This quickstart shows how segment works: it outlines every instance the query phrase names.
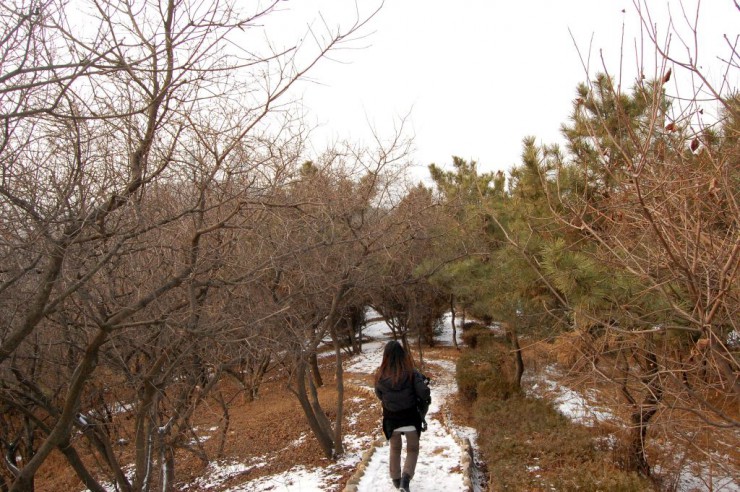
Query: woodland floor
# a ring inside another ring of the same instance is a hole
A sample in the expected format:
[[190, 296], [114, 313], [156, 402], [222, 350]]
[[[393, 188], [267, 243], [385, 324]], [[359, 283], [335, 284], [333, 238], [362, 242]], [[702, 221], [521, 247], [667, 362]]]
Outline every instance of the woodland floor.
[[[245, 463], [259, 459], [259, 466], [255, 466], [235, 475], [223, 483], [223, 487], [207, 489], [215, 491], [222, 490], [237, 484], [285, 471], [297, 465], [312, 467], [328, 466], [329, 461], [324, 458], [317, 442], [309, 435], [305, 417], [296, 398], [285, 388], [285, 379], [263, 383], [258, 400], [249, 402], [236, 393], [236, 387], [226, 382], [223, 390], [233, 401], [229, 411], [229, 430], [222, 455], [231, 461]], [[61, 454], [57, 453], [38, 472], [35, 492], [81, 491], [85, 488], [66, 464]], [[208, 456], [216, 458], [219, 438], [216, 434], [223, 421], [223, 412], [216, 402], [210, 401], [203, 405], [195, 420], [196, 427], [202, 432], [212, 430], [212, 437], [201, 443]], [[177, 457], [177, 470], [178, 486], [180, 490], [199, 490], [198, 479], [208, 473], [208, 464], [190, 453], [180, 453]], [[347, 415], [359, 414], [352, 432], [370, 435], [375, 429], [377, 422], [370, 413], [361, 411], [361, 404], [353, 397], [366, 397], [359, 389], [345, 388]], [[337, 393], [328, 385], [320, 390], [320, 398], [330, 409]], [[332, 364], [328, 361], [321, 367], [327, 378]], [[353, 469], [348, 467], [342, 475], [344, 482], [351, 475]]]

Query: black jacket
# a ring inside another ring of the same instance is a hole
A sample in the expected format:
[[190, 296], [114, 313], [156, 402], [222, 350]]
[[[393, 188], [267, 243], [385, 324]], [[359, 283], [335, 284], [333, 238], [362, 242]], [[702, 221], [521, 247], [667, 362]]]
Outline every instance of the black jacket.
[[417, 409], [417, 400], [425, 402], [431, 402], [431, 396], [429, 388], [423, 381], [423, 377], [418, 371], [414, 371], [413, 381], [408, 379], [394, 386], [389, 378], [384, 378], [378, 381], [375, 386], [375, 393], [382, 402], [383, 412], [383, 428], [386, 438], [390, 438], [394, 429], [412, 424], [421, 434], [422, 426], [422, 418]]

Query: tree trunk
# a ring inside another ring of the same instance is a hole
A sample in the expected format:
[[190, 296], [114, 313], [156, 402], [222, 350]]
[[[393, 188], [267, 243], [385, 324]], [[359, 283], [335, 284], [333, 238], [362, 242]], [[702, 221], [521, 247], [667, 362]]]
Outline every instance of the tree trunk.
[[358, 338], [355, 333], [355, 325], [348, 321], [348, 338], [351, 349], [350, 352], [352, 354], [360, 354], [361, 348], [358, 342]]
[[422, 371], [424, 367], [423, 349], [422, 344], [422, 337], [421, 330], [417, 330], [417, 343], [419, 355], [419, 367]]
[[512, 326], [511, 331], [511, 343], [514, 348], [515, 352], [515, 361], [516, 367], [514, 380], [518, 389], [521, 389], [521, 380], [523, 375], [524, 369], [524, 365], [522, 353], [518, 337], [518, 330]]
[[[340, 320], [338, 316], [340, 302], [343, 298], [349, 287], [346, 274], [342, 283], [335, 294], [327, 320], [329, 330], [335, 349], [336, 379], [337, 396], [336, 413], [336, 417], [333, 437], [334, 445], [334, 457], [343, 454], [342, 431], [342, 425], [344, 408], [343, 401], [344, 395], [341, 347], [336, 328]], [[348, 329], [352, 330], [351, 325]]]
[[318, 360], [316, 352], [313, 352], [309, 358], [310, 362], [310, 371], [312, 375], [314, 383], [316, 387], [323, 387], [323, 381], [318, 364]]
[[365, 326], [364, 321], [363, 322], [358, 328], [357, 345], [357, 351], [356, 353], [358, 354], [362, 353], [363, 335], [364, 335], [363, 331]]
[[79, 409], [80, 398], [86, 381], [97, 365], [100, 347], [107, 341], [107, 332], [100, 329], [88, 346], [83, 358], [72, 376], [62, 411], [52, 431], [33, 457], [20, 471], [10, 489], [11, 492], [22, 492], [33, 490], [34, 477], [36, 472], [51, 452], [69, 438], [73, 421]]
[[313, 381], [310, 377], [307, 382], [309, 387], [310, 402], [315, 416], [325, 434], [331, 436], [333, 433], [331, 423], [321, 405], [316, 387]]
[[76, 451], [69, 441], [66, 441], [59, 446], [59, 450], [63, 453], [71, 467], [73, 468], [85, 487], [92, 492], [106, 492], [106, 489], [99, 484], [89, 472]]
[[260, 386], [269, 367], [271, 360], [271, 356], [269, 353], [262, 356], [256, 368], [252, 368], [250, 376], [248, 401], [254, 401], [258, 396]]
[[325, 457], [331, 460], [333, 453], [333, 442], [331, 436], [323, 430], [314, 412], [314, 409], [309, 400], [306, 388], [306, 363], [301, 361], [298, 364], [296, 375], [296, 389], [294, 392], [300, 403], [308, 422], [310, 428], [317, 439]]
[[521, 381], [524, 370], [524, 366], [521, 347], [519, 343], [517, 330], [516, 330], [515, 325], [516, 321], [512, 322], [513, 323], [505, 322], [501, 323], [504, 329], [507, 339], [513, 348], [514, 349], [515, 365], [515, 371], [514, 382], [517, 388], [521, 390]]
[[453, 344], [456, 349], [460, 351], [460, 347], [458, 346], [456, 330], [456, 316], [455, 309], [454, 294], [451, 294], [450, 297], [451, 322], [452, 330], [452, 334]]
[[175, 470], [174, 453], [172, 447], [167, 442], [166, 436], [161, 436], [162, 438], [160, 444], [160, 458], [161, 480], [161, 486], [160, 488], [161, 492], [170, 492], [174, 490], [175, 474]]
[[152, 384], [147, 385], [152, 387], [147, 393], [138, 412], [136, 417], [135, 444], [135, 471], [134, 478], [131, 489], [137, 491], [148, 490], [148, 484], [151, 480], [151, 474], [153, 439], [153, 430], [152, 417], [154, 405], [154, 396], [155, 390]]
[[645, 394], [642, 402], [631, 415], [631, 420], [633, 425], [629, 447], [628, 462], [628, 468], [644, 476], [649, 477], [651, 473], [650, 467], [645, 454], [645, 445], [649, 422], [656, 413], [658, 404], [661, 400], [663, 392], [658, 370], [657, 357], [652, 351], [648, 351], [646, 355], [647, 363], [647, 375], [642, 379], [646, 387]]
[[155, 385], [151, 382], [151, 375], [158, 366], [156, 362], [154, 367], [145, 378], [143, 384], [143, 389], [141, 390], [140, 405], [136, 415], [135, 432], [135, 471], [132, 489], [136, 491], [144, 490], [151, 479], [151, 475], [153, 427], [152, 420], [154, 412], [157, 389]]
[[[341, 349], [336, 330], [336, 326], [334, 323], [330, 328], [335, 350], [335, 370], [337, 397], [336, 418], [334, 432], [335, 457], [343, 454], [342, 432], [342, 428], [344, 405], [343, 369], [342, 364]], [[354, 329], [350, 326], [350, 333]]]
[[224, 455], [225, 442], [227, 437], [230, 424], [230, 420], [229, 407], [222, 393], [219, 391], [216, 396], [217, 401], [222, 410], [223, 414], [222, 420], [223, 422], [219, 438], [218, 450], [216, 456], [223, 459]]
[[[83, 430], [84, 435], [104, 460], [105, 464], [109, 467], [113, 474], [116, 485], [122, 492], [130, 492], [131, 488], [129, 483], [119, 463], [111, 444], [110, 440], [103, 427], [97, 426], [86, 426]], [[73, 456], [69, 455], [67, 450], [62, 450], [70, 463], [77, 472], [83, 483], [86, 483], [85, 474], [86, 470], [78, 471], [74, 459], [80, 460], [78, 456]], [[93, 490], [91, 486], [86, 485], [89, 489]], [[80, 471], [84, 474], [80, 474]]]

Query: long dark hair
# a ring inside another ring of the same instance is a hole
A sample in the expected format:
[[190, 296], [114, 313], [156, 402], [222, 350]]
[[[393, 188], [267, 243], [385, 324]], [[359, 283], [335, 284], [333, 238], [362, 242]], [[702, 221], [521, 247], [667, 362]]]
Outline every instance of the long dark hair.
[[376, 383], [385, 378], [390, 379], [393, 386], [397, 386], [406, 379], [411, 380], [413, 377], [414, 363], [411, 356], [398, 341], [393, 340], [388, 342], [385, 347], [381, 364], [376, 372], [375, 379]]

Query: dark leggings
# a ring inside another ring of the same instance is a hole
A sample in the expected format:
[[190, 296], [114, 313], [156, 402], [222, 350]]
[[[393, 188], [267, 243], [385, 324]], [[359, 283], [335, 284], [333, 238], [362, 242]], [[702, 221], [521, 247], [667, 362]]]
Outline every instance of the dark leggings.
[[[403, 468], [403, 473], [413, 478], [419, 453], [419, 434], [415, 431], [405, 432], [406, 440], [406, 456]], [[400, 479], [402, 475], [401, 466], [401, 459], [402, 441], [401, 432], [394, 432], [390, 440], [390, 457], [389, 462], [391, 479]]]

